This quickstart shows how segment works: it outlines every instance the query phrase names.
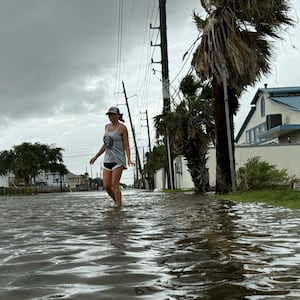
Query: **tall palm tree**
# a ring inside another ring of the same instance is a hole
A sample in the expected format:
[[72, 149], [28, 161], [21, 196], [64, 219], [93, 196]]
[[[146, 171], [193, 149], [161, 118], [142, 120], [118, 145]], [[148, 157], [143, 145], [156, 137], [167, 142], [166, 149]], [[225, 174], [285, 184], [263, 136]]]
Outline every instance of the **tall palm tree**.
[[201, 192], [206, 192], [209, 188], [209, 177], [208, 170], [206, 166], [207, 156], [206, 158], [209, 143], [214, 141], [214, 125], [212, 115], [212, 101], [211, 96], [212, 92], [210, 83], [202, 85], [192, 75], [188, 75], [181, 81], [180, 89], [184, 97], [183, 101], [176, 105], [174, 111], [156, 116], [154, 119], [158, 135], [164, 135], [165, 128], [173, 134], [170, 137], [172, 148], [178, 155], [183, 155], [187, 161], [187, 166], [190, 172], [196, 191]]
[[[284, 26], [293, 25], [293, 21], [287, 16], [290, 9], [287, 0], [199, 0], [207, 15], [204, 20], [198, 15], [194, 15], [195, 22], [202, 35], [201, 41], [193, 56], [192, 65], [202, 81], [212, 80], [214, 90], [215, 112], [217, 167], [216, 192], [222, 193], [231, 191], [232, 186], [227, 133], [226, 129], [225, 106], [223, 91], [223, 74], [226, 69], [228, 89], [228, 98], [232, 146], [234, 142], [233, 116], [238, 110], [238, 98], [248, 85], [252, 85], [265, 74], [271, 71], [270, 65], [271, 59], [271, 40], [279, 37], [279, 30]], [[234, 145], [232, 151], [234, 154]]]

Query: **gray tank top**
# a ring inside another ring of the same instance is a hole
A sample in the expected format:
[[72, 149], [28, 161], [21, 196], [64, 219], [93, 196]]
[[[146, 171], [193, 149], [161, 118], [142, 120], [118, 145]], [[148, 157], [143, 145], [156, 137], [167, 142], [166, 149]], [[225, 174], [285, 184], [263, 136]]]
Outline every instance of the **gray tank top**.
[[119, 133], [119, 129], [121, 125], [120, 123], [115, 130], [110, 132], [111, 131], [106, 130], [104, 135], [103, 140], [105, 146], [105, 150], [104, 163], [117, 163], [117, 165], [123, 165], [125, 169], [126, 167], [126, 159], [124, 146], [122, 137]]

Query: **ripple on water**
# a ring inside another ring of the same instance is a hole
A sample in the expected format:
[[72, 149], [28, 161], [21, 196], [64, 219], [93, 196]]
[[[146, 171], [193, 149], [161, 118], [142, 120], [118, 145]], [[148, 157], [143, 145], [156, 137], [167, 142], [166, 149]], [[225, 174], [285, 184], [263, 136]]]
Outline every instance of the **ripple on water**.
[[217, 201], [211, 195], [201, 196], [187, 193], [169, 194], [130, 190], [124, 192], [124, 207], [115, 210], [105, 193], [99, 192], [41, 195], [30, 197], [12, 197], [0, 199], [0, 263], [0, 299], [88, 299], [204, 299], [221, 300], [248, 299], [252, 300], [291, 299], [300, 299], [300, 239], [299, 230], [300, 212], [258, 204], [241, 204]]

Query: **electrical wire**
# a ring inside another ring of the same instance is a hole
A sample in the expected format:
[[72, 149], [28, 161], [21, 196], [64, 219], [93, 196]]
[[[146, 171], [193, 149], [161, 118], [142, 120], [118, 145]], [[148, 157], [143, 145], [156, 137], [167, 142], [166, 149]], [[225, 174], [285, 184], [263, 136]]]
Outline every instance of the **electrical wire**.
[[117, 52], [117, 63], [115, 79], [115, 83], [114, 94], [117, 95], [119, 94], [120, 85], [121, 71], [122, 50], [123, 28], [123, 10], [124, 6], [123, 4], [123, 0], [119, 0], [118, 20], [118, 33]]
[[[195, 47], [197, 42], [201, 37], [201, 36], [200, 32], [196, 39], [187, 50], [184, 55], [183, 58], [184, 61], [180, 69], [176, 75], [175, 76], [170, 83], [171, 84], [175, 81], [182, 71], [186, 64], [189, 60], [190, 57], [193, 52], [192, 51]], [[188, 72], [189, 72], [191, 68], [190, 68]]]

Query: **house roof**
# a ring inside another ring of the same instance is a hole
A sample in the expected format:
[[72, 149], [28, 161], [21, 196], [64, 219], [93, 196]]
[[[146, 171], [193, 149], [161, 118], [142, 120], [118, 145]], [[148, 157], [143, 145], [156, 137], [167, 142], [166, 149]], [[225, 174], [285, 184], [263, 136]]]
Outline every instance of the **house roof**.
[[288, 108], [293, 110], [300, 111], [300, 95], [296, 95], [298, 96], [291, 96], [275, 97], [271, 97], [272, 100], [276, 102], [280, 103], [287, 106]]
[[272, 128], [264, 133], [260, 136], [261, 138], [270, 139], [276, 138], [282, 136], [299, 131], [300, 131], [300, 124], [287, 124], [285, 125], [279, 125], [275, 127]]
[[66, 177], [67, 179], [80, 177], [80, 175], [77, 175], [71, 172], [68, 172], [66, 175]]
[[251, 102], [251, 107], [250, 111], [236, 136], [236, 142], [238, 142], [246, 127], [254, 113], [256, 109], [256, 104], [259, 98], [263, 92], [268, 93], [271, 99], [281, 104], [286, 106], [290, 109], [300, 111], [300, 86], [296, 87], [289, 87], [267, 88], [262, 88], [258, 89], [252, 101]]
[[270, 96], [270, 98], [277, 97], [283, 97], [300, 96], [300, 86], [296, 87], [287, 87], [269, 88], [262, 88], [258, 89], [251, 103], [251, 105], [256, 105], [256, 103], [258, 100], [262, 92], [265, 92], [269, 94]]

